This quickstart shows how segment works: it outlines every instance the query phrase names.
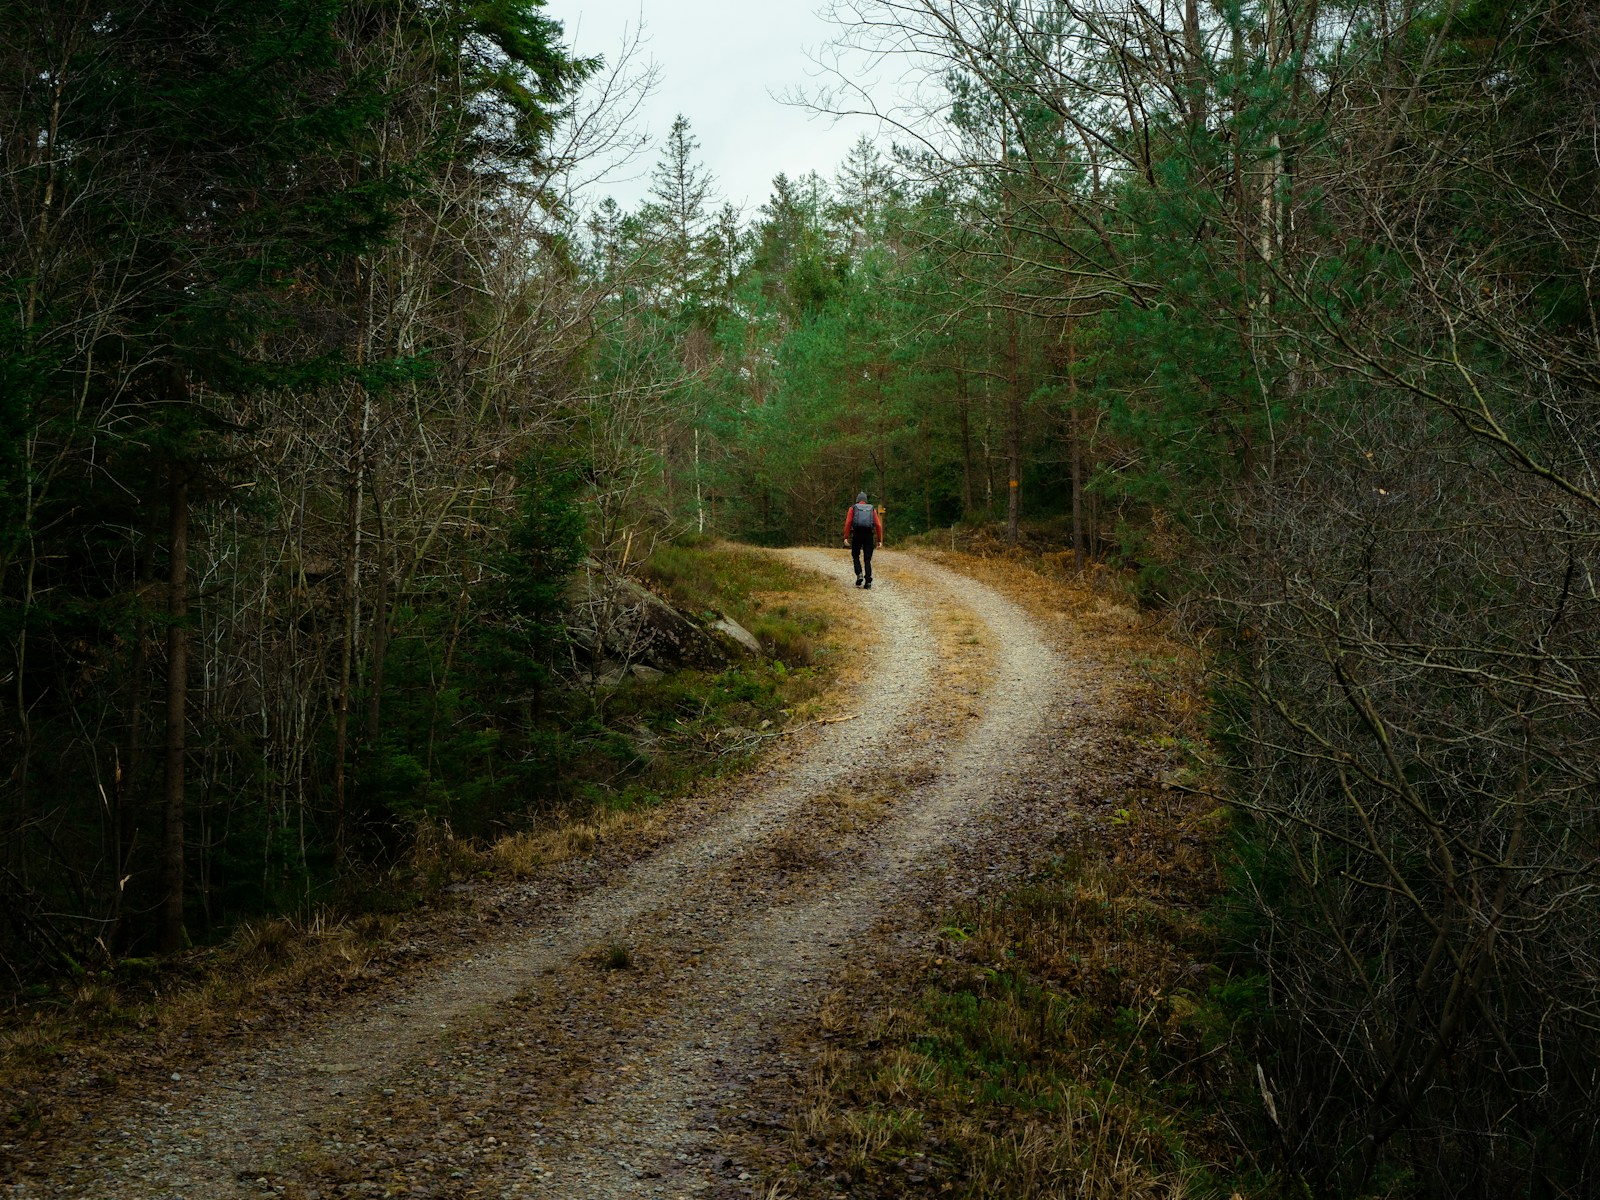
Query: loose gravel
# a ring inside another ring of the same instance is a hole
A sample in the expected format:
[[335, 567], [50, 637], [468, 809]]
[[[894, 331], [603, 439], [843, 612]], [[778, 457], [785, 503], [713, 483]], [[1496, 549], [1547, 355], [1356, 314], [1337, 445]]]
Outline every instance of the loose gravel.
[[[1047, 730], [1073, 704], [1067, 666], [1029, 615], [988, 586], [920, 558], [883, 551], [874, 590], [860, 592], [862, 679], [833, 723], [810, 729], [739, 782], [723, 805], [684, 805], [686, 828], [656, 852], [576, 898], [542, 899], [536, 887], [516, 892], [517, 930], [423, 973], [398, 993], [358, 1002], [265, 1045], [225, 1048], [194, 1074], [98, 1116], [101, 1135], [54, 1156], [48, 1173], [9, 1186], [13, 1200], [76, 1197], [133, 1200], [362, 1196], [549, 1196], [572, 1197], [750, 1195], [754, 1181], [722, 1151], [726, 1123], [769, 1119], [740, 1109], [753, 1084], [795, 1065], [780, 1053], [775, 1031], [803, 1021], [839, 969], [913, 896], [922, 895], [1051, 750]], [[791, 561], [849, 583], [848, 562], [837, 552], [792, 550]]]

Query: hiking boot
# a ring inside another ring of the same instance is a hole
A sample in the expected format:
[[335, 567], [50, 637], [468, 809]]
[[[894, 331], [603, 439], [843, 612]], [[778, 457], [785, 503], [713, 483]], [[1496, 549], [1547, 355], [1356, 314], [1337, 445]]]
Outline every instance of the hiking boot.
[[855, 580], [855, 587], [859, 588], [863, 587], [863, 582], [862, 577], [858, 575]]
[[872, 581], [868, 578], [862, 586], [866, 589], [871, 589], [872, 585]]

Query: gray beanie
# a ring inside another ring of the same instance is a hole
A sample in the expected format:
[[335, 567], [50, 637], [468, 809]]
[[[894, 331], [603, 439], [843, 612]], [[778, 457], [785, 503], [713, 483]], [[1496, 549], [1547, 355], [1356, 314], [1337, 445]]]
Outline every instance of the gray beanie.
[[856, 499], [857, 504], [866, 502], [868, 498], [866, 492], [862, 491], [857, 494]]

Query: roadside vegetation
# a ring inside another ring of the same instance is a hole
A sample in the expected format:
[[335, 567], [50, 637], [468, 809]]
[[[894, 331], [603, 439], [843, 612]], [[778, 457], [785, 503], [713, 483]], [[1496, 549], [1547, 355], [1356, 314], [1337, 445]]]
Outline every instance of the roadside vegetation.
[[1271, 1195], [1280, 1180], [1250, 1058], [1262, 1009], [1262, 982], [1235, 935], [1225, 864], [1233, 856], [1231, 821], [1214, 793], [1217, 776], [1207, 720], [1206, 663], [1152, 617], [1137, 618], [1125, 604], [1133, 579], [1108, 574], [1092, 585], [1071, 570], [1071, 553], [1050, 548], [1048, 530], [1023, 529], [1035, 552], [1009, 550], [995, 531], [944, 532], [922, 540], [928, 554], [964, 542], [952, 562], [1008, 591], [1046, 621], [1069, 611], [1084, 631], [1071, 649], [1100, 693], [1091, 736], [1077, 743], [1068, 776], [1077, 820], [1041, 834], [1027, 877], [935, 914], [922, 951], [848, 973], [823, 1005], [820, 1022], [827, 1043], [791, 1104], [795, 1115], [771, 1176], [776, 1195], [878, 1197], [938, 1195], [980, 1198], [1232, 1196]]
[[[652, 80], [643, 64], [578, 58], [538, 0], [13, 0], [0, 9], [0, 633], [0, 986], [13, 1004], [65, 995], [93, 980], [170, 979], [199, 947], [323, 913], [404, 913], [500, 836], [576, 817], [577, 840], [763, 745], [830, 667], [814, 627], [684, 533], [764, 545], [835, 542], [847, 498], [865, 488], [883, 512], [889, 538], [1027, 546], [1037, 521], [1058, 569], [1107, 584], [1104, 605], [1162, 613], [1205, 661], [1215, 791], [1235, 813], [1230, 952], [1261, 978], [1255, 1085], [1284, 1177], [1317, 1198], [1372, 1193], [1471, 1200], [1600, 1194], [1600, 1096], [1591, 1059], [1600, 1016], [1600, 814], [1600, 456], [1600, 20], [1572, 0], [855, 0], [834, 4], [836, 82], [873, 88], [862, 60], [903, 62], [895, 95], [812, 94], [816, 108], [891, 109], [894, 144], [860, 141], [830, 178], [800, 166], [749, 212], [720, 201], [687, 117], [672, 122], [638, 206], [584, 198], [581, 182], [606, 175]], [[578, 583], [634, 588], [647, 576], [698, 612], [726, 608], [770, 646], [760, 663], [659, 678], [574, 613]], [[1088, 860], [1048, 888], [1120, 888]], [[507, 861], [525, 870], [561, 850], [526, 841]]]
[[40, 1139], [61, 1128], [98, 1094], [135, 1084], [143, 1073], [176, 1070], [217, 1038], [254, 1035], [358, 992], [377, 987], [495, 930], [495, 913], [478, 902], [494, 883], [535, 878], [577, 856], [627, 857], [650, 844], [669, 815], [667, 802], [746, 764], [790, 729], [817, 718], [838, 670], [835, 588], [758, 550], [693, 539], [658, 551], [644, 572], [691, 611], [729, 615], [760, 637], [769, 654], [741, 659], [722, 672], [684, 670], [657, 678], [626, 677], [612, 687], [572, 689], [548, 720], [565, 768], [548, 795], [531, 799], [522, 821], [479, 836], [463, 836], [438, 819], [423, 823], [394, 862], [347, 878], [340, 889], [297, 913], [246, 920], [217, 942], [168, 957], [124, 958], [107, 967], [87, 966], [41, 981], [0, 1016], [0, 1130], [6, 1141]]

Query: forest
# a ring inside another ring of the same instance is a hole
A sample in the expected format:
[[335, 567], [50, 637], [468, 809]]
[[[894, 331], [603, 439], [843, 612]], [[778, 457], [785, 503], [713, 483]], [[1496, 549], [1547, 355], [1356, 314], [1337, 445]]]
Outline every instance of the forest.
[[[634, 209], [583, 201], [583, 179], [627, 140], [641, 82], [624, 61], [576, 58], [539, 0], [3, 0], [0, 4], [0, 431], [0, 951], [13, 995], [65, 970], [178, 950], [249, 916], [331, 903], [432, 828], [474, 837], [594, 803], [611, 786], [583, 766], [609, 736], [570, 610], [575, 576], [634, 571], [660, 549], [712, 536], [761, 545], [832, 543], [849, 496], [868, 489], [894, 540], [993, 528], [1005, 542], [1057, 546], [1174, 621], [1209, 658], [1212, 735], [1232, 822], [1224, 928], [1258, 991], [1246, 1045], [1282, 1164], [1313, 1195], [1580, 1196], [1600, 1187], [1600, 1089], [1589, 1038], [1600, 1032], [1600, 590], [1600, 13], [1562, 0], [861, 0], [836, 5], [838, 74], [810, 103], [884, 118], [833, 175], [780, 175], [757, 212], [721, 203], [685, 118], [654, 149], [650, 199]], [[918, 87], [881, 109], [843, 64], [862, 54], [910, 65]]]

